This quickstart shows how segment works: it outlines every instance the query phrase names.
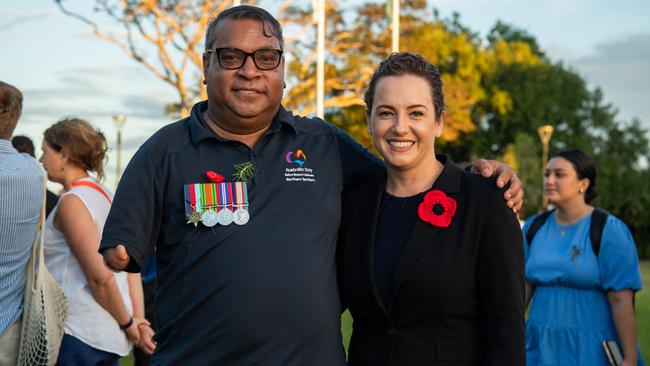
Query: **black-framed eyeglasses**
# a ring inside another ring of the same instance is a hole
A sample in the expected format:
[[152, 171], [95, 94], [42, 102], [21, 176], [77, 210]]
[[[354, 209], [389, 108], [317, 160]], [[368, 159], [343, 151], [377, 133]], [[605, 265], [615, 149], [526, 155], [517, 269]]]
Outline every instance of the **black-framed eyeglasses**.
[[240, 49], [234, 48], [215, 48], [211, 49], [206, 49], [205, 53], [216, 53], [219, 64], [223, 69], [234, 70], [241, 68], [245, 63], [247, 57], [251, 56], [256, 67], [261, 70], [272, 70], [278, 67], [282, 59], [283, 50], [277, 49], [259, 49], [253, 52], [246, 52]]

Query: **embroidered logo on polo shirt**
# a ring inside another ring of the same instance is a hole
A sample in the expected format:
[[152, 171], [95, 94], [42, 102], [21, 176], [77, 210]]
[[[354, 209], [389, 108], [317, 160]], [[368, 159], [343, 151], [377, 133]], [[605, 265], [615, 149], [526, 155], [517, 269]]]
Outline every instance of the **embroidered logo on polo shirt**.
[[285, 159], [289, 164], [293, 163], [298, 165], [301, 167], [303, 167], [307, 159], [307, 157], [305, 153], [300, 149], [298, 149], [295, 153], [292, 151], [288, 151], [285, 157]]
[[298, 149], [295, 151], [288, 151], [285, 156], [285, 161], [289, 164], [291, 164], [291, 167], [285, 167], [285, 180], [288, 182], [300, 182], [315, 183], [316, 179], [314, 174], [313, 169], [304, 166], [308, 157], [302, 149]]

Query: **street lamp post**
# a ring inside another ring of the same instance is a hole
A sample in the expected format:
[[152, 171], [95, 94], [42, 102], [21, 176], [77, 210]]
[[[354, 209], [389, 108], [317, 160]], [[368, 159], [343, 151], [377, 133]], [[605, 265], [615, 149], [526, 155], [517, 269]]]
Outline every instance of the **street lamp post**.
[[391, 52], [399, 52], [400, 28], [400, 0], [392, 0], [392, 42]]
[[317, 117], [324, 119], [324, 90], [325, 86], [324, 71], [325, 43], [325, 0], [319, 0], [314, 2], [314, 4], [317, 8], [314, 17], [317, 22], [317, 96], [316, 105], [317, 103], [316, 113]]
[[113, 116], [113, 121], [115, 125], [117, 134], [116, 137], [116, 168], [115, 185], [117, 186], [121, 177], [121, 131], [127, 119], [126, 115], [120, 114]]
[[[548, 152], [549, 142], [554, 129], [552, 125], [543, 125], [538, 128], [538, 133], [541, 141], [543, 145], [542, 168], [542, 174], [543, 176], [548, 160]], [[547, 197], [543, 193], [542, 189], [542, 210], [546, 210], [548, 203]]]

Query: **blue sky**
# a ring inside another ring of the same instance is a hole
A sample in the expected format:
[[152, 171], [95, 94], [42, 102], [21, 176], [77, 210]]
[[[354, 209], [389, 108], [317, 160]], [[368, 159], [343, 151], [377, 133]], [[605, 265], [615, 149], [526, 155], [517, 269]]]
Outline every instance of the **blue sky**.
[[[63, 116], [76, 116], [87, 119], [99, 127], [106, 135], [111, 146], [114, 142], [115, 131], [111, 117], [121, 112], [129, 117], [123, 132], [124, 146], [123, 163], [129, 159], [139, 145], [158, 128], [171, 121], [163, 112], [164, 104], [177, 99], [173, 89], [126, 56], [115, 46], [93, 36], [87, 25], [61, 14], [52, 0], [1, 0], [0, 8], [0, 79], [20, 88], [25, 93], [24, 112], [15, 134], [30, 135], [39, 145], [42, 131]], [[459, 11], [463, 23], [484, 35], [498, 19], [526, 29], [537, 38], [542, 47], [554, 61], [562, 61], [575, 69], [594, 87], [599, 86], [604, 90], [606, 99], [618, 107], [622, 121], [637, 117], [650, 128], [650, 12], [650, 0], [563, 0], [534, 1], [514, 0], [429, 0], [430, 5], [437, 7], [443, 17]], [[66, 0], [71, 9], [88, 9], [93, 0]], [[110, 153], [107, 169], [109, 186], [113, 184], [114, 152]], [[277, 12], [280, 1], [267, 0], [259, 3], [273, 13]]]

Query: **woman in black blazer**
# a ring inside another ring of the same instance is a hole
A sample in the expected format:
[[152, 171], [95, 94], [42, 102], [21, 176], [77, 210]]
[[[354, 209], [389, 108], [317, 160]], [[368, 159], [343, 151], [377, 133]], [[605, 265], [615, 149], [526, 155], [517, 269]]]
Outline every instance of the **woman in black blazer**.
[[387, 177], [381, 180], [371, 180], [345, 192], [338, 252], [339, 286], [344, 307], [349, 308], [354, 320], [349, 352], [349, 366], [506, 365], [525, 365], [524, 310], [524, 267], [522, 235], [515, 214], [506, 205], [494, 181], [462, 171], [448, 157], [434, 153], [434, 140], [441, 135], [444, 117], [442, 85], [438, 69], [419, 56], [407, 53], [397, 53], [382, 62], [372, 77], [365, 97], [369, 130], [376, 148], [386, 161]]

